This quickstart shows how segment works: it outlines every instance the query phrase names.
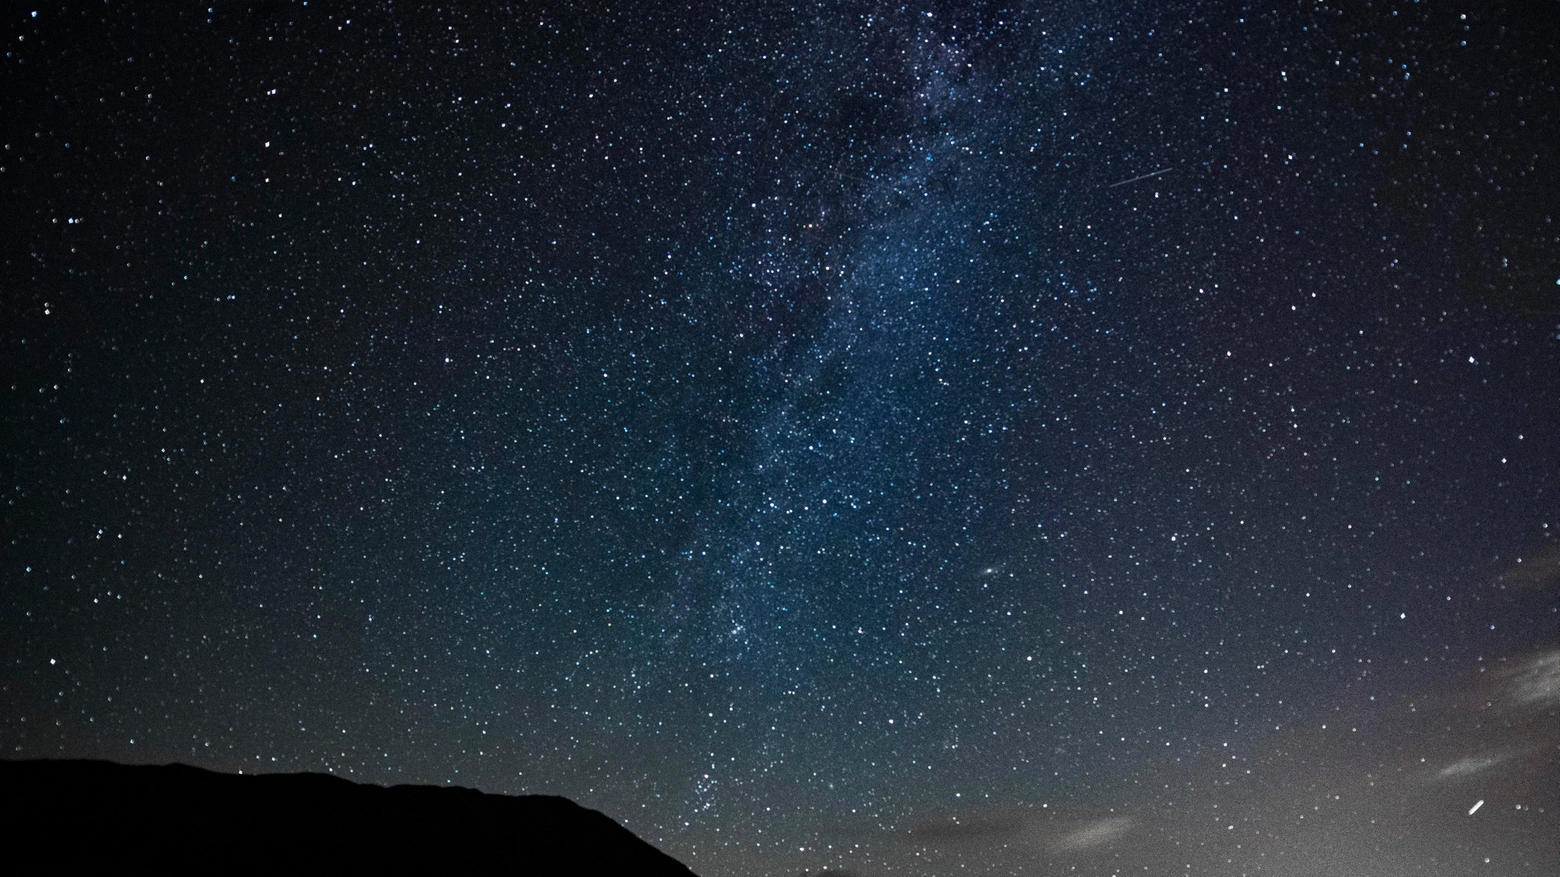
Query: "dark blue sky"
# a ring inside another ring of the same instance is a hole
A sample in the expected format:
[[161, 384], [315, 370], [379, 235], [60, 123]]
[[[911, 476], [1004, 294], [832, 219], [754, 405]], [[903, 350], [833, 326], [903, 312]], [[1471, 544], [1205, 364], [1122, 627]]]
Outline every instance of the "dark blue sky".
[[1555, 39], [1542, 8], [1194, 4], [745, 4], [740, 8], [282, 3], [169, 9], [88, 4], [7, 12], [0, 162], [4, 369], [0, 736], [8, 757], [89, 757], [563, 795], [604, 811], [703, 874], [1128, 873], [1166, 864], [1204, 874], [1397, 873], [1547, 874], [1555, 869], [1560, 680], [1560, 306]]

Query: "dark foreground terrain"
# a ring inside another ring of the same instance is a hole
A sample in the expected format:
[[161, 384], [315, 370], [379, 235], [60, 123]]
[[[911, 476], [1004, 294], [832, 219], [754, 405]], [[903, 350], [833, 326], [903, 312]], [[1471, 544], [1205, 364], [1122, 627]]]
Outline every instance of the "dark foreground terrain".
[[491, 795], [463, 788], [365, 785], [320, 774], [226, 775], [182, 765], [128, 766], [98, 761], [0, 761], [0, 793], [10, 813], [8, 857], [78, 866], [91, 865], [118, 868], [137, 863], [159, 870], [220, 872], [283, 869], [347, 868], [355, 872], [478, 867], [493, 874], [691, 875], [691, 871], [605, 816], [560, 797]]

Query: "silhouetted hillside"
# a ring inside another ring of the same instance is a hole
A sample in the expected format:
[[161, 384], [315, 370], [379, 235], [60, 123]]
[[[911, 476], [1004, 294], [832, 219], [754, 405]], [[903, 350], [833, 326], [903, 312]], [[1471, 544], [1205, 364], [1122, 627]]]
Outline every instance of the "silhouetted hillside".
[[0, 761], [0, 790], [8, 809], [9, 860], [114, 867], [142, 864], [161, 872], [199, 869], [213, 873], [284, 868], [293, 873], [325, 867], [400, 871], [410, 868], [480, 868], [489, 873], [552, 875], [691, 875], [691, 871], [602, 814], [559, 797], [491, 795], [460, 788], [403, 785], [385, 788], [318, 774], [226, 775], [186, 766], [128, 766], [96, 761]]

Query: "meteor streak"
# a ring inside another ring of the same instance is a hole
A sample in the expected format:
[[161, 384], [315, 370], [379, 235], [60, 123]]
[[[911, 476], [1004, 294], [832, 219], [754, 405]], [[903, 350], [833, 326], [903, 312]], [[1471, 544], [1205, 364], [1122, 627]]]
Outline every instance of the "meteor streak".
[[1126, 185], [1154, 177], [1171, 171], [1174, 168], [1164, 168], [1153, 172], [1141, 175], [1106, 186], [1107, 189]]

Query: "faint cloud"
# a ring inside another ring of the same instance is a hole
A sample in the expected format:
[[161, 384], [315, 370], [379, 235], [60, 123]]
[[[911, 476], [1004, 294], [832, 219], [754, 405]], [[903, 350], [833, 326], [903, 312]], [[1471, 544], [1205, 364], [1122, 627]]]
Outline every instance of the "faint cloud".
[[1506, 752], [1500, 753], [1486, 753], [1464, 757], [1438, 771], [1436, 775], [1437, 779], [1448, 780], [1471, 776], [1492, 768], [1512, 758], [1514, 753]]
[[1507, 694], [1517, 706], [1526, 708], [1560, 706], [1560, 649], [1541, 653], [1528, 659], [1508, 674]]
[[1076, 811], [1057, 810], [1007, 809], [980, 812], [920, 823], [910, 830], [912, 838], [921, 845], [946, 849], [971, 847], [1046, 850], [1059, 854], [1085, 853], [1117, 840], [1133, 828], [1136, 820], [1127, 816], [1086, 816]]
[[1549, 539], [1528, 546], [1515, 561], [1506, 563], [1493, 577], [1493, 584], [1498, 587], [1522, 591], [1544, 590], [1560, 584], [1560, 541]]
[[1124, 816], [1101, 819], [1076, 828], [1062, 835], [1054, 844], [1057, 850], [1067, 852], [1078, 852], [1088, 850], [1114, 841], [1128, 832], [1133, 824], [1133, 819]]

